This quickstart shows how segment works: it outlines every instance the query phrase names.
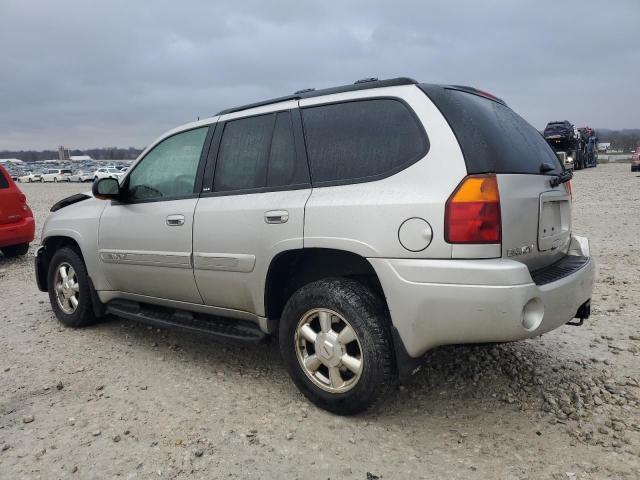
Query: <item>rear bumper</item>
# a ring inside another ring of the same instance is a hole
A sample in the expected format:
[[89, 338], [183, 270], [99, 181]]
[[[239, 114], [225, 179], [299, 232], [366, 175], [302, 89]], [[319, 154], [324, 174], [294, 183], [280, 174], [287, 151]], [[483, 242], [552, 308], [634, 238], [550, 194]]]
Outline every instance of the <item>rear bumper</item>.
[[394, 327], [408, 355], [414, 359], [435, 346], [451, 344], [512, 341], [537, 336], [563, 325], [575, 317], [579, 308], [592, 297], [595, 266], [589, 255], [588, 239], [581, 237], [573, 237], [570, 255], [588, 257], [579, 270], [540, 286], [535, 283], [526, 265], [510, 259], [456, 260], [369, 259], [380, 279], [389, 307]]
[[32, 242], [35, 235], [35, 222], [33, 217], [27, 217], [18, 222], [4, 225], [0, 225], [0, 248]]

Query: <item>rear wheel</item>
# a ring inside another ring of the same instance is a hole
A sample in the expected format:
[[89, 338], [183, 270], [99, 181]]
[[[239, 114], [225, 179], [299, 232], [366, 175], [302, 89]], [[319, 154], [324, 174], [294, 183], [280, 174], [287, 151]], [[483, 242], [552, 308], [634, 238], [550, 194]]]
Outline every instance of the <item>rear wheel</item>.
[[39, 183], [44, 183], [44, 179], [42, 176], [39, 181], [41, 182]]
[[281, 318], [279, 336], [281, 353], [291, 377], [297, 386], [308, 399], [320, 407], [337, 414], [347, 415], [359, 413], [367, 409], [384, 396], [395, 383], [397, 377], [394, 363], [389, 316], [384, 302], [370, 289], [353, 280], [336, 278], [317, 281], [306, 285], [293, 294], [287, 303]]
[[65, 247], [55, 252], [49, 266], [48, 277], [48, 291], [51, 305], [58, 320], [66, 326], [76, 328], [91, 324], [96, 321], [93, 311], [88, 275], [83, 260], [74, 249]]
[[7, 257], [11, 257], [20, 256], [27, 254], [29, 247], [29, 243], [23, 243], [25, 244], [14, 245], [1, 248], [3, 254]]

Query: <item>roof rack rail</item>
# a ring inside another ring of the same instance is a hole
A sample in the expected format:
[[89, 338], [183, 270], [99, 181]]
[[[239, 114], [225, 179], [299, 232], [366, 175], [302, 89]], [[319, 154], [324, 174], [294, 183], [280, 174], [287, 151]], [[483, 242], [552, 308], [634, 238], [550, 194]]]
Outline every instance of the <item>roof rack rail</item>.
[[394, 86], [413, 85], [419, 83], [415, 80], [407, 77], [399, 77], [397, 78], [380, 80], [372, 78], [360, 80], [353, 84], [345, 85], [317, 90], [313, 89], [301, 90], [291, 95], [285, 96], [232, 108], [226, 109], [219, 112], [215, 115], [221, 115], [238, 112], [254, 108], [273, 104], [291, 100], [297, 100], [316, 97], [333, 94], [369, 89]]
[[307, 89], [302, 89], [294, 92], [294, 95], [297, 95], [314, 91], [317, 90], [314, 88], [305, 88]]
[[366, 78], [360, 79], [355, 81], [354, 84], [354, 85], [371, 82], [378, 81], [378, 78], [376, 77], [368, 77]]

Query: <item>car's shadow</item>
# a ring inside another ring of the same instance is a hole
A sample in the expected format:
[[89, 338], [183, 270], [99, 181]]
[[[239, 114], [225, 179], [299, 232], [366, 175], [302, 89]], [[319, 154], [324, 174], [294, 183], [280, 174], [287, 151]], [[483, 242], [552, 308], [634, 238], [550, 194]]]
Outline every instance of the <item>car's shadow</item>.
[[[418, 412], [445, 417], [452, 411], [466, 411], [470, 413], [497, 412], [506, 407], [515, 410], [540, 409], [546, 390], [562, 385], [583, 384], [590, 381], [597, 372], [591, 365], [588, 370], [579, 354], [572, 366], [562, 362], [537, 339], [506, 344], [457, 345], [436, 348], [426, 354], [423, 368], [404, 385], [398, 387], [381, 406], [358, 417], [370, 419], [384, 417], [394, 418], [408, 414], [414, 415]], [[107, 333], [117, 342], [162, 353], [170, 363], [174, 358], [193, 363], [194, 371], [225, 372], [225, 381], [230, 389], [234, 382], [245, 383], [247, 376], [259, 378], [269, 375], [269, 381], [257, 382], [255, 388], [278, 388], [283, 402], [304, 400], [289, 378], [281, 359], [277, 339], [258, 345], [240, 345], [171, 330], [162, 330], [108, 316], [105, 321], [91, 328]]]

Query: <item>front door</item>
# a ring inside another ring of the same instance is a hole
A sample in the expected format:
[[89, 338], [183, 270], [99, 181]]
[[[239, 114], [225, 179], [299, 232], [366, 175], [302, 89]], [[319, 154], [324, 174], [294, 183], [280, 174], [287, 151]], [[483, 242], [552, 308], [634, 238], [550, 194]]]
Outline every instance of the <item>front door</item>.
[[105, 209], [101, 217], [99, 229], [99, 253], [102, 267], [112, 290], [164, 299], [195, 303], [203, 303], [194, 280], [191, 260], [192, 248], [193, 217], [198, 198], [196, 183], [203, 149], [209, 128], [205, 126], [175, 134], [163, 140], [147, 153], [144, 158], [133, 167], [122, 186], [126, 193], [123, 202], [112, 201]]
[[215, 163], [215, 176], [211, 183], [203, 185], [203, 193], [195, 211], [194, 238], [194, 272], [199, 290], [206, 305], [264, 315], [264, 283], [271, 260], [280, 252], [303, 247], [304, 208], [311, 192], [297, 102], [290, 102], [273, 108], [278, 111], [240, 118], [232, 114], [220, 119], [209, 161]]

